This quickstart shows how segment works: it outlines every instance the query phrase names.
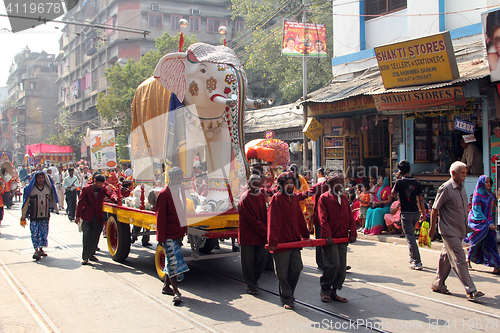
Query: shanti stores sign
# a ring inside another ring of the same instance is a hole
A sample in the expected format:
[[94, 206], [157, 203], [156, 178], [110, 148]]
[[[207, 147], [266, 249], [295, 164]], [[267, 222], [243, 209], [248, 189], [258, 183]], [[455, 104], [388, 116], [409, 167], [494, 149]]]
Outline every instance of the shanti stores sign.
[[442, 33], [428, 36], [399, 43], [376, 47], [375, 52], [385, 88], [387, 89], [391, 88], [425, 84], [448, 81], [458, 78], [459, 74], [457, 65], [449, 32]]

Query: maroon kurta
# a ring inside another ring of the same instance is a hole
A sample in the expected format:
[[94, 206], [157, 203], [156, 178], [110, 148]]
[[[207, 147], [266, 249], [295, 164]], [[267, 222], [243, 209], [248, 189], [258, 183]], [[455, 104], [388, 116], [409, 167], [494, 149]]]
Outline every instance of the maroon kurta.
[[335, 238], [348, 237], [357, 237], [356, 226], [349, 203], [346, 195], [342, 195], [341, 198], [342, 205], [339, 204], [337, 197], [329, 192], [326, 192], [320, 196], [318, 206], [319, 204], [318, 211], [319, 218], [321, 225], [321, 236], [325, 239], [329, 237]]
[[266, 238], [267, 234], [267, 218], [266, 197], [261, 191], [258, 195], [254, 194], [247, 190], [242, 195], [239, 202], [239, 224], [238, 237], [240, 245], [265, 245], [267, 240]]
[[165, 187], [159, 194], [156, 203], [157, 235], [157, 242], [164, 242], [168, 239], [178, 239], [183, 237], [187, 232], [187, 224], [185, 212], [186, 203], [185, 196], [185, 189], [184, 186], [181, 187], [182, 199], [176, 194], [172, 194], [170, 187]]
[[97, 222], [101, 223], [103, 219], [103, 202], [105, 196], [111, 199], [111, 195], [107, 188], [108, 187], [103, 186], [98, 192], [97, 199], [94, 193], [94, 188], [92, 184], [87, 184], [83, 189], [80, 195], [76, 211], [76, 217], [82, 219], [87, 222], [92, 222], [94, 216], [96, 216]]
[[[303, 238], [309, 238], [309, 234], [299, 202], [300, 200], [298, 195], [294, 193], [292, 197], [288, 197], [286, 194], [276, 193], [272, 198], [269, 208], [268, 217], [268, 242], [269, 246], [275, 246], [279, 243], [284, 243], [288, 242], [299, 241]], [[287, 252], [286, 250], [273, 251], [273, 253]]]

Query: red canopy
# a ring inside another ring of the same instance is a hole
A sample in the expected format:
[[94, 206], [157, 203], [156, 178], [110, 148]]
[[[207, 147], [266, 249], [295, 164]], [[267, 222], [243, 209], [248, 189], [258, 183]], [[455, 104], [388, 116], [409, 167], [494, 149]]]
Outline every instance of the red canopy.
[[32, 155], [42, 154], [73, 154], [74, 152], [73, 148], [70, 146], [62, 146], [40, 143], [38, 144], [27, 145], [26, 148], [26, 154], [29, 154], [30, 151]]

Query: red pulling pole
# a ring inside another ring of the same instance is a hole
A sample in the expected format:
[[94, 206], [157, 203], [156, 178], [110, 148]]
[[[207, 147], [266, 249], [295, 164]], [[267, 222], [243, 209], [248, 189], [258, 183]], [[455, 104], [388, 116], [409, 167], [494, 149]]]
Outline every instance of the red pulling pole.
[[[279, 243], [277, 247], [277, 250], [290, 250], [295, 248], [310, 247], [321, 246], [325, 246], [326, 244], [326, 239], [314, 239], [316, 240], [309, 239], [308, 239], [300, 241], [283, 243]], [[335, 244], [348, 243], [350, 238], [346, 237], [344, 238], [334, 238], [333, 240]], [[265, 248], [268, 249], [270, 245], [266, 245]]]

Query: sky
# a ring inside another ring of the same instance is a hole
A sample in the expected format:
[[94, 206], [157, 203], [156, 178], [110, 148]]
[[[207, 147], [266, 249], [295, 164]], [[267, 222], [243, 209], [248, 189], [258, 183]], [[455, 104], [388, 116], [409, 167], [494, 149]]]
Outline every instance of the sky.
[[[0, 87], [5, 86], [9, 75], [10, 66], [13, 61], [15, 55], [20, 52], [27, 46], [33, 52], [39, 52], [44, 51], [48, 53], [57, 55], [59, 52], [59, 45], [58, 41], [61, 34], [60, 30], [64, 25], [50, 22], [45, 25], [41, 25], [31, 29], [15, 33], [8, 32], [5, 29], [11, 30], [9, 19], [6, 17], [0, 17], [0, 45], [2, 45], [0, 52]], [[0, 0], [0, 14], [6, 14], [4, 2]], [[56, 25], [59, 29], [55, 29]]]

